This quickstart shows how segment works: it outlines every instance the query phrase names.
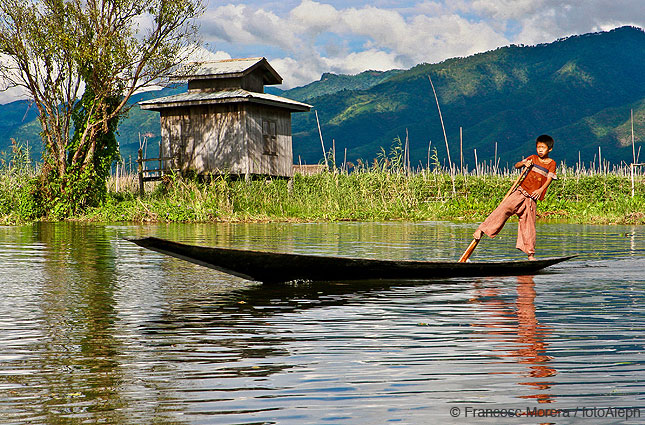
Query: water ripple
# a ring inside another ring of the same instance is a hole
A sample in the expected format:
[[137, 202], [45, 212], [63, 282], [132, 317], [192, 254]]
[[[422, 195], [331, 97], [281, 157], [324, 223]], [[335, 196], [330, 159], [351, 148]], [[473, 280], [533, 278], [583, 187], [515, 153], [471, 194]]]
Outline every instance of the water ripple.
[[[426, 282], [296, 284], [264, 286], [138, 248], [121, 237], [149, 234], [202, 244], [294, 252], [405, 259], [456, 258], [469, 241], [474, 225], [439, 223], [328, 223], [287, 225], [90, 226], [75, 224], [40, 224], [33, 227], [3, 228], [0, 234], [0, 305], [4, 313], [0, 319], [0, 408], [7, 423], [205, 423], [212, 424], [269, 423], [310, 424], [419, 423], [466, 423], [450, 417], [450, 407], [524, 408], [540, 406], [568, 409], [578, 406], [642, 406], [645, 395], [645, 313], [644, 309], [645, 228], [635, 226], [584, 226], [553, 224], [539, 226], [538, 254], [545, 256], [581, 254], [578, 260], [564, 263], [536, 276], [449, 279]], [[515, 258], [513, 223], [498, 239], [483, 241], [476, 254], [481, 258]]]

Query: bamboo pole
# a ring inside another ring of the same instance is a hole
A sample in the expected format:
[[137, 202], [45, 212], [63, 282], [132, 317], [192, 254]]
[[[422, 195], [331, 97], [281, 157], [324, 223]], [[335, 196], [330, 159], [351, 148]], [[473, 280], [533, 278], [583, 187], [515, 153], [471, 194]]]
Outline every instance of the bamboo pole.
[[478, 164], [477, 151], [478, 150], [474, 149], [475, 167], [476, 175], [479, 176], [479, 169]]
[[448, 142], [446, 133], [441, 111], [436, 92], [434, 85], [429, 74], [428, 73], [428, 78], [430, 82], [436, 102], [438, 109], [440, 119], [446, 147], [451, 179], [453, 196], [456, 196], [456, 191], [454, 174]]
[[631, 197], [633, 198], [635, 194], [634, 172], [634, 170], [635, 164], [633, 163], [631, 164], [630, 165], [631, 183]]
[[635, 146], [634, 131], [634, 126], [633, 109], [631, 109], [631, 137], [633, 153], [633, 163], [637, 163], [636, 158]]
[[335, 139], [332, 139], [332, 160], [334, 171], [336, 170], [336, 150]]
[[409, 137], [408, 130], [406, 127], [405, 151], [405, 165], [406, 175], [409, 175], [411, 170], [410, 169], [410, 156]]
[[322, 148], [323, 156], [326, 168], [329, 169], [327, 158], [327, 155], [325, 150], [321, 128], [319, 121], [317, 110], [315, 112], [319, 134], [320, 139]]
[[435, 88], [431, 78], [428, 74], [428, 78], [430, 82], [433, 92], [438, 109], [438, 111], [442, 128], [447, 152], [447, 156], [450, 169], [452, 169], [452, 165], [449, 147], [442, 115]]
[[344, 153], [343, 168], [345, 171], [345, 172], [349, 171], [347, 169], [347, 147], [344, 148]]
[[143, 149], [140, 147], [138, 151], [138, 158], [137, 162], [138, 166], [139, 192], [140, 197], [143, 197], [145, 193], [144, 190], [143, 169]]
[[464, 173], [463, 162], [463, 129], [460, 125], [460, 169], [462, 174]]

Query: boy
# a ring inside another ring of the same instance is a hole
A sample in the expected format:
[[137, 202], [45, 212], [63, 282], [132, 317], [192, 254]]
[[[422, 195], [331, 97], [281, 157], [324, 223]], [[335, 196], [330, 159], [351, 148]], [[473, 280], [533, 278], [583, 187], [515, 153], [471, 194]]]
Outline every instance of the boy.
[[542, 200], [551, 181], [556, 178], [556, 162], [548, 156], [553, 149], [554, 139], [547, 135], [540, 135], [536, 141], [536, 147], [537, 155], [533, 155], [515, 164], [515, 168], [531, 167], [526, 177], [518, 188], [504, 200], [500, 204], [475, 231], [473, 237], [478, 240], [485, 234], [492, 238], [499, 233], [510, 216], [516, 214], [519, 218], [518, 233], [516, 247], [527, 254], [529, 260], [534, 260], [536, 234], [535, 225], [537, 200]]

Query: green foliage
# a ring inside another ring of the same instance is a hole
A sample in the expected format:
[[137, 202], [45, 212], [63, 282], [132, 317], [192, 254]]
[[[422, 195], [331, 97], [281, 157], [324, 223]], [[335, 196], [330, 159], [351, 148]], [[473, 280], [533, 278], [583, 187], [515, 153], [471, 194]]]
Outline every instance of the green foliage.
[[[70, 217], [83, 212], [89, 207], [96, 207], [106, 200], [107, 192], [106, 181], [110, 172], [111, 165], [118, 157], [118, 145], [115, 134], [119, 118], [115, 116], [105, 122], [105, 125], [88, 130], [88, 126], [95, 125], [100, 118], [94, 118], [98, 113], [109, 114], [121, 100], [118, 96], [105, 100], [102, 106], [103, 110], [97, 109], [95, 93], [88, 86], [83, 96], [75, 105], [72, 114], [74, 126], [74, 131], [65, 151], [67, 155], [65, 171], [61, 176], [58, 168], [48, 163], [35, 189], [39, 194], [40, 202], [44, 207], [43, 212], [55, 219]], [[82, 143], [88, 131], [92, 132], [93, 144]], [[77, 160], [78, 156], [86, 159], [82, 162]]]
[[[255, 221], [329, 221], [348, 220], [371, 221], [398, 220], [438, 220], [481, 221], [498, 205], [517, 175], [455, 175], [455, 194], [453, 194], [451, 175], [439, 171], [408, 174], [392, 168], [382, 169], [382, 165], [377, 164], [349, 173], [326, 172], [309, 176], [295, 175], [291, 181], [284, 179], [271, 179], [237, 180], [222, 176], [202, 181], [171, 176], [141, 200], [135, 194], [111, 193], [103, 206], [92, 210], [86, 218], [104, 221], [170, 222]], [[538, 216], [542, 219], [559, 219], [582, 223], [622, 223], [645, 224], [645, 181], [641, 175], [637, 180], [635, 197], [631, 199], [631, 183], [627, 177], [612, 174], [591, 176], [564, 174], [561, 179], [554, 181], [545, 199], [538, 204]]]
[[29, 148], [13, 140], [10, 153], [3, 152], [0, 156], [0, 223], [14, 223], [33, 220], [42, 216], [43, 212], [42, 202], [38, 188], [38, 178], [32, 162]]
[[[128, 100], [133, 93], [156, 83], [191, 54], [197, 32], [194, 20], [204, 10], [201, 0], [150, 0], [144, 3], [129, 0], [114, 2], [34, 1], [23, 4], [10, 0], [0, 0], [0, 53], [8, 65], [0, 65], [0, 77], [10, 86], [25, 87], [32, 102], [38, 110], [38, 119], [44, 144], [42, 176], [36, 183], [39, 201], [50, 218], [61, 218], [76, 214], [104, 201], [107, 193], [105, 182], [112, 162], [118, 155], [115, 133], [118, 122], [128, 110]], [[37, 214], [37, 208], [26, 208], [24, 213]], [[15, 118], [9, 118], [9, 125], [15, 126]], [[79, 100], [80, 90], [84, 85], [85, 91]]]

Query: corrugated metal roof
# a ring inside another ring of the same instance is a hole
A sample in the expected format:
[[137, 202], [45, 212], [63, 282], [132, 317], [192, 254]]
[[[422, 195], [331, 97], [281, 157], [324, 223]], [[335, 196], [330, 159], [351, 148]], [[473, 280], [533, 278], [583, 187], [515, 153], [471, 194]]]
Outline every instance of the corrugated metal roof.
[[281, 107], [295, 111], [309, 111], [313, 106], [304, 103], [278, 96], [265, 93], [252, 92], [240, 89], [234, 90], [210, 92], [195, 91], [139, 102], [142, 109], [147, 109], [156, 110], [175, 107], [237, 102], [250, 102], [268, 104]]
[[233, 59], [214, 61], [189, 63], [170, 78], [180, 80], [240, 77], [260, 66], [264, 67], [265, 84], [280, 84], [283, 78], [272, 68], [264, 57], [259, 57], [255, 58]]

